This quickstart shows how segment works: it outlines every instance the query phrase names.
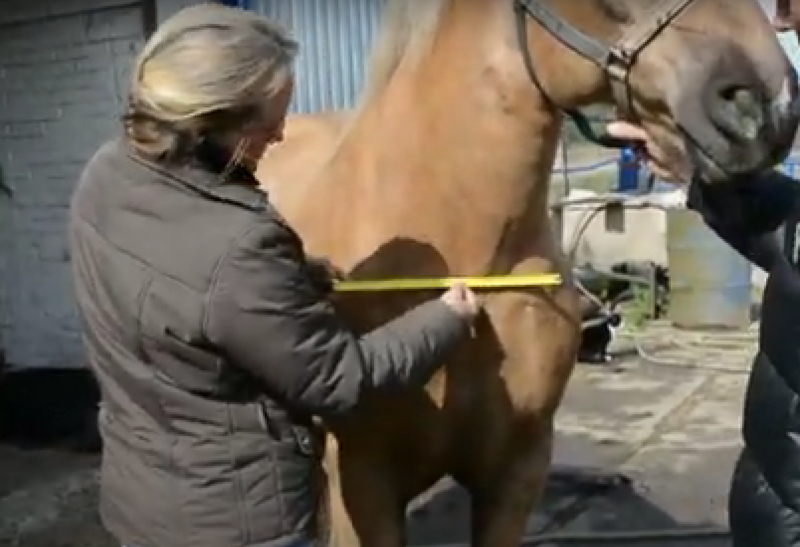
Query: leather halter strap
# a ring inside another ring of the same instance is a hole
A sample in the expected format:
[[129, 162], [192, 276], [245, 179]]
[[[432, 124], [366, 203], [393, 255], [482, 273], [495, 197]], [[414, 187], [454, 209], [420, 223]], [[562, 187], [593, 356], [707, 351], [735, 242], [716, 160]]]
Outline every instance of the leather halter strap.
[[[531, 18], [570, 49], [599, 66], [608, 76], [615, 103], [625, 117], [635, 120], [636, 116], [629, 84], [630, 74], [640, 53], [691, 4], [694, 0], [663, 0], [655, 4], [646, 17], [634, 23], [614, 45], [609, 46], [585, 34], [558, 16], [540, 0], [515, 0], [518, 39], [529, 76], [549, 102], [554, 103], [544, 89], [536, 73], [527, 39], [527, 17]], [[616, 139], [595, 134], [585, 117], [579, 111], [559, 108], [575, 121], [578, 128], [586, 138], [598, 144], [609, 147], [620, 147], [627, 144]]]

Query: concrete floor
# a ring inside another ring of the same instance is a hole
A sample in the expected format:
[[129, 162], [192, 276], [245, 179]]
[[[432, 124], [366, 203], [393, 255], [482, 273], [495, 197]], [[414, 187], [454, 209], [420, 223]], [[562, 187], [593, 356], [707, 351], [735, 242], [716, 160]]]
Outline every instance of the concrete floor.
[[[530, 533], [568, 533], [639, 531], [658, 529], [682, 530], [725, 525], [728, 482], [740, 444], [739, 421], [746, 374], [755, 347], [753, 333], [734, 335], [704, 335], [675, 332], [657, 325], [646, 333], [640, 344], [659, 364], [652, 364], [635, 354], [609, 366], [580, 366], [577, 370], [558, 419], [559, 435], [555, 455], [555, 464], [599, 468], [625, 473], [633, 484], [599, 492], [563, 483], [552, 483], [542, 509], [530, 518]], [[97, 458], [57, 452], [29, 451], [0, 446], [0, 546], [49, 547], [117, 547], [97, 523], [95, 471]], [[461, 491], [445, 481], [430, 495], [428, 504], [411, 512], [409, 520], [409, 541], [417, 545], [466, 542], [469, 528], [468, 501]], [[624, 542], [620, 539], [604, 545], [671, 546], [727, 546], [726, 540]], [[546, 545], [595, 545], [595, 541], [574, 539], [568, 542], [554, 540]], [[619, 350], [624, 353], [633, 349], [629, 339], [620, 339]]]

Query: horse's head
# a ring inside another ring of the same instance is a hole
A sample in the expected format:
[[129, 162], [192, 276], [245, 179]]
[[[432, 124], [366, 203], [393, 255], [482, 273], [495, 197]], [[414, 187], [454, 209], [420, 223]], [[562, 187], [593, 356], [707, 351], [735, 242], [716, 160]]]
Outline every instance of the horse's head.
[[791, 147], [798, 121], [797, 78], [776, 37], [774, 30], [757, 0], [515, 0], [518, 38], [528, 65], [528, 74], [552, 103], [566, 111], [599, 101], [614, 102], [622, 116], [643, 124], [685, 174], [697, 171], [706, 182], [719, 182], [770, 167], [784, 158]]

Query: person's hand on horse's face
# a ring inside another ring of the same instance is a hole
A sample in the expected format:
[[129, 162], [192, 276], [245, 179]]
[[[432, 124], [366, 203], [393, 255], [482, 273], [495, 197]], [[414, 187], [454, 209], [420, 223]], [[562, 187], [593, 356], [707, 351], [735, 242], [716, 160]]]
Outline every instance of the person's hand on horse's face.
[[645, 160], [651, 172], [661, 179], [672, 180], [680, 178], [669, 168], [665, 153], [658, 146], [642, 127], [625, 121], [616, 121], [609, 123], [606, 127], [606, 131], [610, 136], [628, 141], [632, 143], [641, 145], [637, 147]]

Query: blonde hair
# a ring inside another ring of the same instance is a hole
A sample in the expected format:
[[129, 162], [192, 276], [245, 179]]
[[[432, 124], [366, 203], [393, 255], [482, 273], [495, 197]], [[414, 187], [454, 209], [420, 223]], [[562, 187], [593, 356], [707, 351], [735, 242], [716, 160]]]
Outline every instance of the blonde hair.
[[164, 22], [148, 40], [134, 64], [129, 91], [125, 127], [128, 140], [137, 151], [154, 158], [180, 160], [191, 154], [202, 139], [211, 137], [220, 142], [235, 143], [248, 124], [258, 122], [265, 100], [277, 94], [292, 77], [292, 65], [298, 49], [297, 44], [280, 25], [255, 13], [218, 4], [207, 3], [186, 7]]

